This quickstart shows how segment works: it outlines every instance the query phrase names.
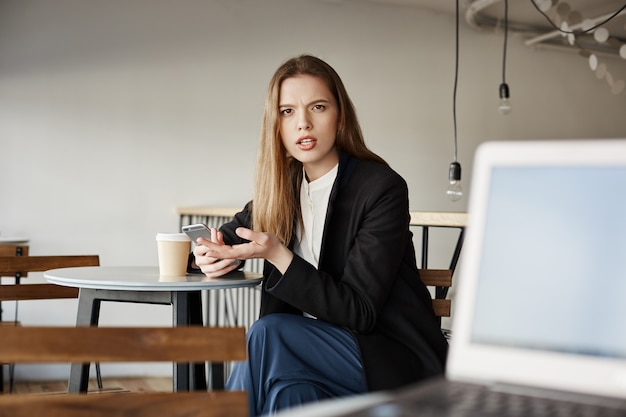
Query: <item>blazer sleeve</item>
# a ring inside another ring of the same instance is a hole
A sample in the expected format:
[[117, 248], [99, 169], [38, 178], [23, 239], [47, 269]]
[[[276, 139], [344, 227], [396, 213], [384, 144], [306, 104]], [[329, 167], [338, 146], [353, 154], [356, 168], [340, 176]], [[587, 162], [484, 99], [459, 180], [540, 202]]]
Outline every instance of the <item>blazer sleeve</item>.
[[[337, 199], [328, 207], [330, 212], [327, 216], [319, 270], [296, 255], [284, 275], [274, 270], [267, 276], [266, 289], [272, 295], [325, 321], [361, 332], [368, 332], [374, 328], [400, 274], [401, 269], [405, 270], [408, 266], [403, 264], [411, 235], [409, 230], [408, 189], [405, 181], [391, 169], [379, 170], [376, 175], [361, 172], [353, 174], [350, 181], [339, 191]], [[409, 269], [417, 270], [409, 265]]]

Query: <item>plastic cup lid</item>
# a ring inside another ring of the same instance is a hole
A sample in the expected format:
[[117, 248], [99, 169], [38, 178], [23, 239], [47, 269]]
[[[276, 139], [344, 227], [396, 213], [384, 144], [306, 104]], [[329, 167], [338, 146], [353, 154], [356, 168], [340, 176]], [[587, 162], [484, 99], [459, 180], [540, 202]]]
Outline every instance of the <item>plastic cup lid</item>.
[[157, 233], [156, 238], [156, 240], [173, 241], [179, 241], [188, 242], [192, 241], [190, 237], [183, 233]]

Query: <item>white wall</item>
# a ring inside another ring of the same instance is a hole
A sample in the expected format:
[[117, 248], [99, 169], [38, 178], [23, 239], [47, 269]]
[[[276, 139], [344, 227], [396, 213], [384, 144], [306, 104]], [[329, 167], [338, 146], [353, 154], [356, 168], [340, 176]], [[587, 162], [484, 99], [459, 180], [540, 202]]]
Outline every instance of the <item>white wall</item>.
[[[274, 69], [287, 58], [304, 52], [319, 55], [338, 70], [354, 100], [369, 145], [409, 181], [412, 210], [465, 211], [467, 198], [452, 204], [443, 196], [452, 155], [452, 97], [454, 58], [454, 16], [406, 7], [376, 5], [361, 1], [281, 0], [104, 0], [0, 0], [0, 234], [30, 237], [31, 255], [99, 253], [102, 265], [156, 265], [155, 233], [178, 230], [177, 205], [241, 206], [251, 197], [253, 168], [265, 89]], [[562, 52], [529, 50], [516, 35], [509, 38], [507, 81], [511, 89], [513, 112], [505, 118], [497, 113], [502, 36], [475, 32], [462, 24], [458, 108], [459, 153], [465, 190], [469, 189], [473, 152], [481, 141], [499, 139], [626, 137], [626, 98], [612, 95], [604, 81], [597, 79], [580, 56]], [[102, 323], [112, 324], [148, 324], [169, 324], [169, 307], [117, 304], [103, 308]], [[73, 323], [75, 310], [73, 304], [20, 303], [20, 319], [30, 323]], [[608, 61], [614, 73], [626, 74], [624, 61]], [[5, 316], [11, 316], [13, 306], [5, 304]]]

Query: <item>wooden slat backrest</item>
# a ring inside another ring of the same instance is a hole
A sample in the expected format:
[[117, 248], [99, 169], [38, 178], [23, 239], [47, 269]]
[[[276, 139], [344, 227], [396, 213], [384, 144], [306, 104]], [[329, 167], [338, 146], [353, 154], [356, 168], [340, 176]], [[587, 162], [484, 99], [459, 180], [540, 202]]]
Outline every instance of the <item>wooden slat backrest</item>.
[[216, 328], [197, 326], [169, 327], [43, 327], [19, 326], [2, 329], [2, 343], [0, 343], [0, 361], [20, 363], [89, 362], [147, 362], [156, 361], [179, 362], [210, 362], [239, 361], [246, 358], [246, 351], [244, 339], [245, 328]]
[[[422, 231], [422, 238], [421, 265], [420, 274], [423, 282], [428, 286], [435, 287], [433, 302], [435, 313], [439, 318], [444, 317], [450, 317], [451, 313], [451, 301], [446, 298], [447, 293], [452, 284], [452, 276], [459, 258], [464, 236], [464, 230], [466, 226], [468, 217], [467, 213], [457, 212], [422, 212], [414, 211], [410, 213], [410, 226], [419, 227]], [[429, 269], [427, 265], [428, 263], [429, 241], [429, 230], [433, 228], [458, 229], [460, 230], [450, 264], [449, 269]]]
[[[419, 272], [421, 280], [426, 286], [441, 287], [451, 287], [452, 283], [452, 271], [447, 269], [420, 269]], [[437, 317], [450, 317], [451, 313], [451, 301], [448, 299], [443, 299], [433, 298], [433, 308]]]
[[40, 272], [52, 269], [70, 267], [93, 266], [99, 266], [99, 255], [60, 255], [58, 256], [0, 256], [0, 276], [11, 276], [17, 273], [30, 272]]
[[27, 256], [28, 254], [29, 246], [27, 245], [5, 244], [0, 244], [0, 256]]
[[77, 298], [79, 293], [79, 289], [74, 287], [67, 287], [54, 284], [41, 284], [8, 284], [0, 285], [0, 301], [40, 300], [49, 299], [56, 299]]
[[[4, 361], [20, 363], [67, 362], [140, 362], [149, 361], [188, 362], [192, 363], [207, 362], [240, 361], [246, 359], [245, 328], [217, 328], [197, 326], [177, 327], [35, 327], [24, 326], [1, 328], [2, 342], [0, 346], [0, 362]], [[27, 417], [42, 415], [49, 417], [74, 417], [157, 416], [180, 417], [204, 416], [213, 417], [248, 417], [248, 402], [246, 393], [242, 391], [216, 391], [212, 392], [144, 392], [140, 393], [43, 395], [26, 394], [0, 395], [0, 416]]]
[[419, 271], [420, 277], [426, 286], [439, 286], [450, 287], [452, 284], [452, 271], [447, 269], [420, 269]]
[[112, 394], [99, 394], [85, 395], [77, 394], [37, 396], [25, 394], [0, 396], [0, 417], [31, 417], [35, 416], [58, 417], [119, 417], [123, 416], [146, 417], [166, 416], [171, 417], [248, 417], [247, 398], [246, 392], [240, 391], [222, 391], [220, 392], [155, 392]]
[[[7, 244], [0, 244], [0, 256], [2, 257], [6, 256], [9, 257], [24, 256], [28, 256], [29, 250], [29, 245]], [[0, 277], [5, 276], [9, 276], [13, 277], [17, 276], [22, 277], [27, 277], [27, 270], [19, 271], [18, 270], [18, 274], [14, 273], [6, 273], [0, 272]]]

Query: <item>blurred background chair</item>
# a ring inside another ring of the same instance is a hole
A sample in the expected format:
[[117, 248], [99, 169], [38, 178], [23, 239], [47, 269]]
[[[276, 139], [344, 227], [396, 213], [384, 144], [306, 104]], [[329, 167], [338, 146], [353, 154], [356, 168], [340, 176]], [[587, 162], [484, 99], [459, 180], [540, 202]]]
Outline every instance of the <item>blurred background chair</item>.
[[[14, 321], [0, 321], [0, 326], [19, 326], [17, 302], [24, 300], [42, 300], [72, 298], [77, 298], [79, 291], [75, 288], [64, 287], [52, 284], [22, 284], [21, 279], [28, 276], [28, 272], [42, 272], [50, 269], [83, 266], [99, 266], [99, 255], [69, 255], [47, 256], [28, 256], [28, 247], [16, 245], [0, 245], [0, 271], [0, 277], [15, 277], [15, 284], [8, 284], [0, 285], [0, 303], [6, 301], [15, 301], [15, 308]], [[9, 392], [13, 391], [14, 373], [14, 365], [9, 363]], [[102, 389], [102, 385], [99, 366], [97, 363], [96, 368], [99, 389]], [[3, 373], [0, 373], [0, 392], [4, 391]], [[5, 362], [0, 361], [0, 367]]]
[[[442, 327], [442, 332], [447, 339], [451, 338], [451, 332], [444, 323], [442, 326], [442, 317], [450, 318], [452, 314], [452, 305], [449, 291], [452, 286], [452, 279], [461, 255], [467, 221], [467, 213], [459, 212], [429, 212], [415, 211], [411, 213], [410, 227], [418, 237], [421, 233], [421, 244], [419, 248], [420, 254], [419, 258], [420, 277], [426, 286], [430, 288], [433, 299], [433, 307]], [[454, 247], [447, 268], [432, 268], [429, 264], [430, 252], [432, 248], [434, 237], [442, 243], [444, 243], [445, 251], [449, 250], [448, 244], [454, 241]], [[436, 231], [439, 236], [433, 236], [432, 231]]]
[[[437, 318], [441, 321], [442, 317], [451, 317], [451, 300], [446, 298], [447, 291], [452, 285], [452, 279], [453, 271], [449, 269], [420, 269], [419, 272], [421, 281], [428, 287], [435, 288], [435, 291], [430, 293], [435, 295], [432, 297], [433, 309]], [[442, 332], [447, 339], [449, 339], [451, 335], [451, 331], [448, 329], [442, 328]], [[439, 294], [443, 294], [443, 296], [438, 296], [437, 291], [439, 291]], [[446, 293], [442, 292], [442, 288], [446, 290]]]
[[[197, 326], [165, 327], [46, 327], [10, 326], [2, 330], [3, 337], [0, 346], [0, 361], [15, 363], [53, 363], [65, 362], [76, 363], [99, 362], [212, 362], [241, 361], [246, 359], [245, 328], [221, 328]], [[70, 417], [85, 416], [96, 417], [127, 416], [142, 417], [146, 416], [191, 417], [195, 416], [216, 417], [248, 417], [248, 400], [245, 391], [196, 391], [192, 392], [145, 392], [84, 394], [68, 393], [61, 395], [39, 394], [13, 394], [0, 396], [0, 416], [27, 417], [42, 415], [49, 417]]]
[[2, 243], [4, 244], [0, 244], [0, 256], [27, 256], [28, 254], [29, 246], [24, 244], [8, 244]]

